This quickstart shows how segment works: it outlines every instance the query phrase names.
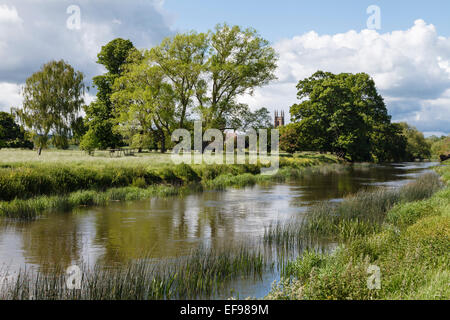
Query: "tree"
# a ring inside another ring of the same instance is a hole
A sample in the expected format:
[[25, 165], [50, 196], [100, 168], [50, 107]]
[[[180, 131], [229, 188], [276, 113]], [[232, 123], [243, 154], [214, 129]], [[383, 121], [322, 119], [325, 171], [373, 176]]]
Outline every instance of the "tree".
[[247, 104], [240, 104], [238, 109], [237, 107], [227, 120], [226, 128], [231, 129], [245, 131], [249, 129], [253, 129], [256, 130], [262, 128], [268, 129], [273, 127], [272, 123], [272, 119], [269, 111], [265, 108], [256, 109], [253, 113], [250, 109]]
[[427, 139], [428, 142], [431, 146], [431, 151], [433, 158], [434, 158], [438, 159], [441, 155], [445, 155], [450, 154], [450, 136], [441, 136], [440, 138], [433, 136]]
[[401, 125], [397, 123], [391, 123], [389, 124], [382, 124], [374, 127], [374, 129], [371, 134], [372, 150], [371, 149], [373, 160], [376, 162], [395, 162], [404, 161], [406, 158], [406, 149], [407, 141], [406, 137], [402, 134], [403, 132]]
[[431, 146], [426, 140], [423, 134], [419, 131], [415, 127], [411, 126], [404, 122], [398, 124], [402, 127], [402, 135], [406, 138], [407, 142], [406, 149], [406, 160], [412, 161], [416, 159], [421, 159], [419, 160], [427, 159], [431, 157]]
[[243, 29], [238, 26], [223, 25], [217, 25], [214, 31], [209, 33], [209, 58], [205, 67], [206, 75], [196, 85], [196, 95], [198, 102], [198, 107], [206, 126], [220, 129], [224, 129], [229, 118], [240, 106], [236, 101], [237, 97], [247, 93], [252, 94], [255, 88], [263, 86], [276, 78], [274, 74], [276, 69], [277, 55], [267, 40], [263, 39], [254, 29]]
[[205, 65], [207, 53], [209, 48], [207, 34], [191, 32], [184, 34], [178, 34], [171, 38], [164, 39], [160, 45], [150, 50], [146, 55], [152, 61], [158, 66], [165, 77], [166, 82], [172, 86], [175, 97], [178, 103], [179, 118], [177, 128], [186, 128], [186, 119], [189, 115], [188, 107], [192, 105], [194, 96], [197, 95], [201, 96], [202, 92], [196, 89], [202, 81], [202, 74], [205, 70]]
[[73, 120], [71, 127], [72, 129], [72, 143], [76, 145], [79, 145], [82, 138], [87, 131], [88, 129], [85, 123], [85, 119], [84, 118], [80, 116]]
[[77, 116], [84, 101], [83, 98], [85, 92], [84, 77], [82, 73], [73, 69], [70, 65], [62, 61], [52, 61], [44, 65], [41, 70], [35, 73], [27, 79], [23, 91], [23, 108], [13, 110], [24, 125], [32, 130], [35, 138], [35, 144], [38, 149], [39, 156], [43, 148], [47, 146], [49, 135], [52, 131], [57, 140], [57, 147], [62, 147], [64, 143], [71, 131], [71, 125]]
[[27, 148], [31, 149], [33, 146], [32, 142], [26, 139], [26, 134], [23, 128], [22, 128], [16, 123], [13, 115], [5, 112], [0, 112], [0, 148]]
[[93, 78], [93, 82], [97, 90], [97, 99], [88, 106], [85, 107], [86, 117], [86, 123], [88, 130], [83, 138], [89, 140], [83, 145], [90, 145], [102, 149], [113, 148], [121, 144], [122, 138], [120, 135], [113, 132], [115, 113], [114, 107], [110, 100], [115, 80], [122, 74], [123, 68], [130, 53], [136, 51], [131, 41], [118, 38], [113, 40], [103, 47], [98, 55], [98, 59], [97, 63], [101, 64], [109, 71], [103, 75], [97, 76]]
[[298, 124], [296, 123], [291, 123], [286, 125], [279, 128], [280, 132], [280, 149], [284, 151], [292, 154], [296, 152], [301, 150], [301, 147], [299, 145]]
[[171, 85], [163, 81], [164, 75], [159, 67], [152, 65], [147, 51], [143, 58], [137, 53], [132, 57], [130, 57], [130, 62], [125, 67], [121, 77], [116, 80], [114, 87], [114, 92], [111, 97], [111, 101], [114, 103], [116, 111], [116, 123], [114, 130], [120, 133], [128, 139], [129, 144], [137, 145], [140, 149], [154, 143], [154, 141], [160, 141], [161, 152], [166, 152], [166, 143], [169, 139], [171, 133], [174, 128], [179, 126], [182, 116], [182, 112], [176, 112], [175, 101], [175, 94]]
[[160, 46], [152, 49], [149, 56], [151, 61], [160, 68], [166, 82], [172, 86], [176, 103], [176, 110], [179, 114], [177, 128], [185, 128], [188, 117], [195, 112], [202, 118], [204, 128], [215, 128], [224, 130], [229, 126], [236, 114], [249, 107], [237, 102], [237, 98], [243, 94], [252, 93], [255, 88], [265, 85], [275, 78], [276, 62], [277, 58], [274, 50], [254, 29], [242, 29], [237, 26], [231, 27], [225, 24], [216, 26], [215, 30], [206, 34], [193, 32], [185, 34], [178, 34], [174, 37], [165, 39]]
[[384, 139], [385, 134], [393, 134], [395, 128], [390, 128], [390, 118], [382, 97], [377, 92], [374, 81], [365, 73], [352, 74], [348, 73], [334, 74], [328, 72], [318, 71], [309, 78], [299, 81], [297, 86], [298, 92], [297, 96], [301, 103], [293, 105], [290, 110], [293, 121], [298, 123], [297, 129], [299, 134], [298, 146], [306, 150], [323, 151], [329, 151], [352, 161], [369, 161], [373, 160], [384, 161], [394, 156], [390, 154], [385, 154], [378, 152], [376, 147], [380, 139]]

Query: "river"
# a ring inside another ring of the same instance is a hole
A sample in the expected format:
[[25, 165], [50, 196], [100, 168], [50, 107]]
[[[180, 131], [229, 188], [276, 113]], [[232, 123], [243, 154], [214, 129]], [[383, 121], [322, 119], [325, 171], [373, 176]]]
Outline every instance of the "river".
[[[399, 163], [399, 164], [365, 166], [326, 174], [317, 173], [305, 176], [294, 183], [278, 183], [267, 185], [260, 185], [238, 189], [231, 188], [225, 191], [208, 191], [180, 197], [156, 198], [141, 201], [112, 203], [106, 207], [81, 208], [69, 213], [51, 213], [33, 221], [16, 221], [4, 218], [0, 220], [0, 271], [5, 270], [13, 271], [25, 267], [38, 269], [45, 272], [57, 264], [66, 267], [83, 261], [89, 264], [98, 263], [105, 266], [113, 266], [146, 256], [159, 260], [169, 259], [186, 254], [200, 244], [215, 247], [234, 242], [254, 240], [263, 237], [265, 228], [270, 225], [302, 214], [308, 206], [318, 201], [339, 201], [346, 195], [354, 193], [362, 189], [368, 189], [380, 186], [399, 187], [425, 172], [436, 163]], [[261, 280], [240, 280], [232, 285], [240, 297], [262, 297], [269, 291], [270, 285], [278, 276], [274, 273], [266, 273]]]

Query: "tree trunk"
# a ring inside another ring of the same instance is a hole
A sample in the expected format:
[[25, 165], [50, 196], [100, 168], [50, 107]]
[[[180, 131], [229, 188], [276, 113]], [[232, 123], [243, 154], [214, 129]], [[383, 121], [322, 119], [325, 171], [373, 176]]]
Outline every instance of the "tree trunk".
[[161, 153], [165, 153], [166, 152], [165, 137], [163, 133], [162, 132], [160, 136], [161, 140]]
[[38, 150], [38, 156], [40, 156], [42, 151], [42, 147], [39, 147]]

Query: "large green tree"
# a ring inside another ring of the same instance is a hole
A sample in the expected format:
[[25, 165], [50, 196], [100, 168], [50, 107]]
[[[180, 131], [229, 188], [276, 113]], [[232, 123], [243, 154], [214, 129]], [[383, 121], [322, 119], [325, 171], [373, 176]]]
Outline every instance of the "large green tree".
[[113, 148], [121, 144], [122, 140], [121, 136], [113, 131], [115, 115], [115, 110], [110, 98], [113, 91], [113, 87], [115, 80], [121, 76], [125, 64], [130, 52], [136, 51], [131, 41], [118, 38], [103, 46], [98, 56], [98, 63], [103, 65], [107, 71], [105, 74], [94, 77], [93, 80], [94, 85], [97, 89], [97, 99], [88, 106], [85, 107], [86, 117], [86, 123], [88, 130], [82, 140], [81, 146], [92, 148], [101, 148], [99, 149]]
[[209, 55], [206, 67], [206, 76], [197, 84], [197, 94], [200, 111], [207, 127], [222, 129], [226, 127], [229, 117], [233, 115], [240, 106], [235, 99], [244, 94], [252, 94], [255, 88], [263, 86], [276, 78], [274, 74], [277, 67], [276, 63], [277, 59], [276, 53], [267, 40], [263, 39], [253, 28], [243, 29], [238, 26], [230, 26], [223, 24], [216, 27], [209, 35]]
[[144, 55], [149, 59], [148, 63], [155, 63], [159, 68], [161, 73], [164, 77], [166, 82], [172, 86], [174, 97], [177, 101], [178, 123], [178, 128], [185, 128], [188, 118], [192, 112], [193, 101], [195, 96], [203, 94], [195, 89], [202, 80], [202, 75], [205, 70], [205, 64], [207, 60], [207, 55], [209, 47], [207, 34], [201, 33], [191, 32], [184, 34], [178, 34], [170, 38], [164, 39], [160, 45], [152, 49]]
[[318, 71], [310, 77], [300, 81], [297, 86], [298, 92], [297, 97], [302, 102], [293, 105], [290, 109], [292, 120], [297, 123], [296, 129], [299, 135], [298, 144], [299, 149], [319, 151], [329, 151], [352, 161], [387, 161], [397, 157], [401, 150], [385, 150], [382, 141], [400, 139], [398, 135], [398, 128], [392, 127], [391, 120], [382, 97], [378, 93], [374, 81], [365, 73], [352, 74], [348, 73], [334, 74], [328, 72]]
[[450, 136], [443, 136], [439, 138], [435, 137], [431, 137], [429, 138], [429, 142], [431, 145], [431, 152], [433, 157], [437, 159], [438, 159], [440, 155], [446, 155], [450, 153]]
[[176, 95], [172, 86], [163, 80], [165, 76], [160, 68], [151, 64], [147, 52], [143, 59], [139, 53], [135, 53], [133, 57], [130, 57], [130, 62], [124, 67], [125, 71], [121, 74], [123, 75], [116, 80], [114, 87], [115, 90], [111, 97], [111, 100], [115, 106], [116, 114], [116, 123], [114, 130], [127, 138], [129, 144], [139, 148], [149, 147], [158, 142], [162, 152], [166, 152], [166, 142], [170, 140], [170, 135], [173, 129], [181, 125], [183, 117], [183, 106], [176, 107]]
[[82, 73], [74, 70], [74, 68], [62, 60], [60, 61], [52, 61], [44, 65], [41, 70], [35, 73], [27, 79], [23, 91], [23, 108], [13, 110], [25, 126], [30, 128], [33, 132], [39, 156], [42, 150], [48, 143], [50, 132], [55, 137], [54, 141], [57, 147], [64, 147], [71, 133], [71, 125], [78, 115], [84, 100], [85, 87], [84, 82], [84, 77]]
[[4, 112], [0, 112], [0, 148], [32, 148], [33, 146], [32, 142], [26, 139], [26, 132], [16, 123], [13, 115], [9, 113]]
[[238, 103], [237, 98], [245, 94], [252, 93], [255, 88], [265, 85], [275, 78], [274, 72], [276, 68], [277, 57], [274, 48], [253, 29], [243, 29], [238, 26], [230, 26], [224, 24], [216, 26], [215, 30], [211, 31], [206, 34], [193, 32], [185, 34], [178, 34], [174, 37], [165, 39], [161, 44], [150, 51], [149, 58], [160, 68], [166, 82], [172, 86], [177, 105], [176, 111], [179, 112], [178, 127], [182, 128], [186, 127], [189, 116], [195, 114], [203, 120], [205, 128], [215, 128], [223, 130], [232, 125], [236, 115], [240, 113], [248, 113], [248, 106]]

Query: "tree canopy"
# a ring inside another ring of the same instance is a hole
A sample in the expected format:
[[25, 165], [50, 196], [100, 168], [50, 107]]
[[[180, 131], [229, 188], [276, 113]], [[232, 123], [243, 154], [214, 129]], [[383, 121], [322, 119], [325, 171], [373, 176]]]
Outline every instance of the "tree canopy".
[[165, 39], [160, 46], [151, 49], [148, 56], [150, 60], [159, 67], [164, 77], [164, 81], [172, 86], [176, 102], [179, 106], [180, 115], [178, 127], [182, 128], [186, 127], [186, 122], [190, 115], [196, 114], [203, 120], [205, 128], [215, 128], [223, 130], [231, 126], [236, 114], [242, 112], [248, 112], [247, 106], [237, 102], [237, 98], [246, 93], [252, 93], [255, 88], [265, 85], [275, 78], [274, 72], [276, 68], [277, 57], [273, 48], [253, 29], [243, 29], [238, 26], [230, 26], [222, 24], [206, 34], [192, 32], [185, 34], [178, 34], [174, 37]]
[[82, 146], [89, 149], [96, 148], [105, 149], [111, 147], [113, 148], [121, 144], [122, 138], [119, 134], [113, 132], [115, 113], [114, 107], [111, 102], [110, 98], [113, 91], [113, 86], [116, 79], [119, 78], [123, 71], [123, 67], [131, 51], [136, 51], [131, 41], [118, 38], [103, 46], [98, 56], [98, 63], [103, 65], [108, 72], [102, 75], [97, 76], [93, 78], [94, 85], [97, 89], [97, 99], [88, 106], [84, 107], [86, 114], [86, 123], [88, 130], [82, 140]]
[[319, 71], [310, 77], [300, 81], [297, 86], [298, 91], [297, 96], [301, 102], [292, 106], [290, 110], [291, 116], [294, 123], [286, 134], [290, 139], [292, 149], [293, 128], [297, 131], [298, 140], [294, 142], [299, 150], [320, 151], [328, 151], [353, 161], [387, 161], [399, 159], [402, 155], [402, 148], [405, 144], [404, 139], [400, 136], [398, 126], [393, 125], [382, 97], [378, 93], [374, 81], [365, 73], [352, 74], [348, 73], [335, 74], [327, 72]]
[[5, 112], [0, 112], [0, 148], [33, 148], [33, 145], [31, 141], [27, 140], [26, 136], [26, 132], [16, 123], [13, 115]]
[[27, 79], [23, 91], [23, 109], [14, 109], [14, 111], [24, 125], [32, 130], [35, 138], [35, 144], [38, 148], [39, 155], [43, 147], [47, 145], [50, 132], [54, 137], [54, 142], [58, 148], [67, 146], [67, 140], [71, 133], [71, 126], [78, 114], [84, 101], [85, 86], [83, 73], [74, 70], [73, 67], [62, 60], [58, 61], [52, 61], [44, 65], [41, 70], [35, 73]]
[[431, 152], [433, 157], [438, 159], [440, 155], [445, 155], [450, 154], [450, 136], [443, 136], [439, 138], [437, 137], [431, 137], [428, 139], [429, 143], [431, 146]]
[[225, 25], [217, 25], [215, 30], [208, 33], [189, 32], [164, 39], [160, 45], [148, 50], [138, 52], [130, 49], [126, 62], [121, 65], [119, 74], [115, 79], [110, 97], [111, 111], [114, 116], [114, 132], [123, 136], [130, 144], [141, 146], [158, 143], [163, 152], [166, 148], [166, 143], [170, 142], [170, 134], [178, 128], [193, 129], [193, 119], [203, 119], [203, 129], [211, 128], [243, 130], [257, 126], [270, 126], [270, 116], [268, 110], [264, 108], [251, 112], [248, 106], [238, 102], [237, 98], [245, 93], [252, 93], [253, 89], [263, 85], [275, 78], [276, 58], [275, 51], [252, 29], [242, 29], [236, 26], [232, 27]]
[[407, 144], [405, 150], [405, 159], [411, 161], [417, 159], [423, 160], [424, 159], [429, 159], [431, 156], [431, 145], [426, 140], [423, 134], [419, 131], [415, 127], [411, 126], [404, 122], [400, 123], [399, 124], [402, 130], [402, 133], [407, 140]]

